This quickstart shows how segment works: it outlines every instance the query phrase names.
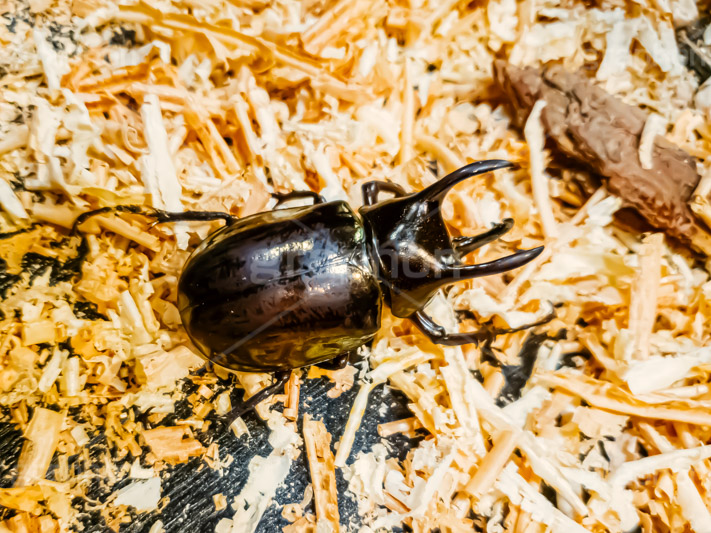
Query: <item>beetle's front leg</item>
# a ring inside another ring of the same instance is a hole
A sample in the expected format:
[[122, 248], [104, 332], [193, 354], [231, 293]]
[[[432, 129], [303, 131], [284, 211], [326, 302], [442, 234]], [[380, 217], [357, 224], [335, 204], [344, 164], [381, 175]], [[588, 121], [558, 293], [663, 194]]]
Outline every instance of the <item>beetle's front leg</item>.
[[475, 344], [477, 345], [483, 341], [493, 338], [494, 335], [491, 330], [486, 328], [472, 332], [460, 333], [447, 333], [445, 328], [434, 322], [431, 317], [421, 310], [408, 317], [416, 326], [423, 333], [435, 344], [450, 346], [459, 346], [467, 344]]
[[514, 328], [484, 328], [470, 332], [448, 333], [443, 327], [436, 323], [424, 311], [419, 311], [408, 317], [418, 328], [423, 333], [435, 344], [450, 346], [458, 346], [472, 343], [477, 345], [484, 341], [491, 340], [498, 335], [518, 332], [548, 323], [556, 316], [554, 309], [553, 311], [539, 321]]
[[363, 203], [367, 206], [374, 205], [377, 201], [378, 194], [382, 192], [388, 192], [393, 194], [397, 197], [401, 197], [407, 194], [404, 188], [397, 184], [389, 182], [375, 181], [371, 181], [362, 185]]

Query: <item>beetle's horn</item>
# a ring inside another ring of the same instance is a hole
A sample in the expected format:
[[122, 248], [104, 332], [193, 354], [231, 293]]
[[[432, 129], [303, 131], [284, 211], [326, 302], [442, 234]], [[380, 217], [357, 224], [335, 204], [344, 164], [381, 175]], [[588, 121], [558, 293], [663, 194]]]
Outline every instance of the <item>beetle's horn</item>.
[[471, 163], [455, 171], [440, 179], [428, 187], [417, 193], [417, 199], [433, 201], [440, 200], [446, 195], [448, 191], [458, 183], [474, 176], [499, 169], [514, 167], [514, 164], [505, 160], [498, 160], [494, 159]]
[[401, 295], [405, 295], [406, 304], [411, 304], [416, 301], [421, 309], [439, 289], [456, 282], [485, 276], [498, 274], [519, 268], [539, 256], [545, 247], [541, 246], [532, 249], [518, 251], [513, 254], [485, 263], [469, 265], [461, 264], [454, 264], [441, 269], [425, 279], [405, 280], [406, 284], [403, 288], [403, 278], [398, 278], [389, 285], [399, 291], [392, 301], [391, 308], [395, 314], [400, 310], [392, 305], [402, 301]]
[[514, 254], [497, 259], [489, 262], [478, 264], [454, 266], [447, 270], [443, 281], [447, 283], [461, 279], [468, 279], [497, 274], [516, 269], [526, 264], [536, 258], [542, 253], [544, 246], [540, 246], [532, 249], [518, 251]]
[[514, 220], [510, 218], [506, 218], [502, 222], [494, 224], [490, 230], [478, 235], [467, 237], [459, 237], [452, 239], [453, 247], [460, 256], [464, 256], [481, 247], [496, 240], [511, 230], [514, 224]]

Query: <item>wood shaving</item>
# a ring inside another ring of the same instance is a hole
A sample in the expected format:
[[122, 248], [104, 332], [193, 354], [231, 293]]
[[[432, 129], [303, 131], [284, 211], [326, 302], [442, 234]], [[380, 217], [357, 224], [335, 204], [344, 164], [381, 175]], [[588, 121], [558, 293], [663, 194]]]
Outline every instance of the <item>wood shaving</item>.
[[18, 462], [18, 475], [15, 483], [17, 487], [29, 486], [38, 481], [43, 480], [56, 450], [59, 439], [59, 435], [64, 422], [64, 414], [47, 409], [37, 407], [24, 435], [26, 440], [21, 452]]
[[528, 118], [524, 130], [525, 137], [530, 150], [530, 161], [532, 192], [542, 222], [544, 235], [550, 239], [555, 238], [557, 234], [556, 222], [550, 202], [550, 196], [548, 190], [548, 179], [545, 174], [545, 156], [544, 152], [545, 136], [544, 128], [541, 122], [541, 114], [547, 103], [543, 100], [538, 100], [534, 105]]
[[412, 417], [405, 419], [392, 421], [384, 423], [378, 425], [378, 434], [382, 437], [388, 437], [398, 433], [402, 433], [411, 438], [416, 437], [416, 430], [422, 427], [416, 417]]
[[494, 444], [479, 465], [475, 474], [464, 488], [464, 492], [477, 499], [487, 492], [498, 476], [503, 468], [509, 461], [510, 455], [515, 451], [517, 435], [514, 431], [503, 431], [495, 437]]
[[311, 420], [309, 416], [305, 414], [304, 421], [304, 441], [309, 463], [313, 489], [317, 520], [320, 529], [326, 530], [328, 528], [335, 532], [340, 531], [338, 500], [333, 453], [330, 448], [331, 438], [323, 423], [319, 421]]
[[299, 409], [299, 399], [300, 385], [301, 383], [299, 375], [295, 372], [293, 372], [286, 386], [286, 400], [284, 404], [284, 416], [288, 419], [293, 421], [298, 418]]
[[315, 379], [324, 376], [334, 383], [334, 386], [327, 392], [327, 396], [334, 399], [339, 397], [342, 393], [352, 388], [357, 371], [355, 367], [349, 365], [342, 369], [338, 370], [328, 370], [314, 366], [310, 367], [307, 375], [308, 379]]
[[657, 114], [652, 114], [647, 117], [640, 139], [639, 146], [639, 157], [642, 168], [648, 170], [653, 169], [653, 154], [655, 141], [657, 136], [666, 133], [666, 125], [663, 118]]
[[215, 510], [216, 512], [220, 512], [221, 511], [227, 507], [227, 500], [224, 494], [220, 493], [218, 494], [213, 495], [213, 501], [215, 506]]
[[190, 437], [185, 438], [187, 433], [187, 429], [177, 426], [172, 427], [160, 427], [145, 431], [142, 434], [143, 438], [153, 453], [159, 460], [181, 462], [186, 461], [188, 457], [197, 456], [202, 455], [204, 448], [200, 442]]
[[[703, 224], [711, 222], [711, 136], [708, 90], [682, 62], [674, 32], [708, 7], [687, 1], [587, 2], [571, 0], [465, 2], [426, 0], [417, 3], [334, 0], [315, 2], [245, 0], [129, 2], [16, 0], [3, 5], [0, 35], [0, 406], [24, 437], [13, 487], [0, 489], [4, 531], [64, 531], [79, 527], [88, 487], [97, 479], [115, 494], [125, 485], [135, 491], [100, 506], [106, 527], [117, 529], [134, 518], [126, 508], [147, 490], [155, 507], [163, 466], [197, 458], [218, 471], [229, 461], [216, 445], [204, 444], [210, 416], [231, 411], [230, 391], [217, 390], [214, 372], [192, 375], [202, 363], [179, 322], [176, 285], [186, 257], [218, 224], [158, 225], [138, 215], [104, 215], [84, 224], [85, 242], [68, 232], [79, 213], [100, 207], [134, 204], [180, 210], [220, 210], [240, 217], [272, 208], [271, 193], [308, 189], [359, 207], [363, 182], [384, 179], [413, 192], [471, 161], [504, 157], [520, 166], [464, 182], [449, 194], [442, 210], [453, 236], [476, 235], [509, 216], [517, 223], [507, 235], [467, 256], [478, 263], [545, 243], [546, 249], [535, 261], [513, 273], [457, 284], [438, 296], [427, 311], [450, 331], [481, 327], [512, 328], [539, 321], [555, 309], [555, 318], [531, 331], [502, 334], [486, 346], [436, 347], [407, 322], [384, 312], [381, 333], [363, 354], [368, 368], [309, 369], [307, 379], [325, 376], [336, 384], [327, 393], [333, 399], [355, 385], [359, 389], [333, 458], [329, 433], [299, 410], [300, 382], [294, 375], [283, 394], [258, 406], [257, 412], [269, 425], [272, 453], [249, 461], [249, 478], [217, 532], [256, 530], [302, 448], [296, 428], [301, 415], [317, 513], [309, 512], [309, 498], [285, 510], [289, 531], [339, 530], [338, 500], [353, 496], [360, 514], [351, 529], [435, 531], [662, 531], [708, 531], [711, 492], [709, 374], [711, 370], [711, 281], [708, 264], [661, 233], [644, 234], [625, 223], [621, 204], [592, 173], [547, 156], [545, 131], [556, 103], [546, 97], [527, 123], [501, 104], [507, 97], [494, 81], [494, 60], [506, 58], [511, 68], [554, 66], [609, 94], [637, 116], [626, 153], [641, 170], [676, 180], [655, 163], [671, 143], [683, 150], [688, 185], [668, 203], [694, 223], [693, 243], [701, 252], [711, 249]], [[379, 424], [377, 442], [369, 452], [351, 453], [372, 390], [389, 385], [406, 397], [412, 416]], [[88, 446], [97, 435], [109, 444], [100, 467], [75, 476], [69, 466], [72, 456], [89, 460]], [[512, 388], [507, 380], [531, 334], [538, 336], [530, 378]], [[272, 381], [269, 375], [240, 373], [236, 378], [248, 398]], [[335, 493], [335, 465], [342, 470], [351, 494]], [[165, 422], [179, 400], [188, 405], [187, 418]], [[248, 427], [241, 418], [231, 426], [237, 438], [247, 439]], [[224, 509], [224, 495], [215, 494], [215, 509]], [[185, 379], [194, 383], [193, 393], [181, 392]], [[392, 447], [411, 436], [407, 451]], [[684, 227], [685, 218], [658, 228]], [[664, 214], [648, 209], [649, 221]]]
[[645, 238], [639, 252], [640, 263], [632, 285], [630, 299], [630, 313], [628, 326], [632, 339], [630, 343], [632, 357], [639, 359], [646, 359], [649, 355], [650, 339], [657, 316], [658, 294], [662, 271], [662, 262], [664, 250], [664, 234], [656, 233]]

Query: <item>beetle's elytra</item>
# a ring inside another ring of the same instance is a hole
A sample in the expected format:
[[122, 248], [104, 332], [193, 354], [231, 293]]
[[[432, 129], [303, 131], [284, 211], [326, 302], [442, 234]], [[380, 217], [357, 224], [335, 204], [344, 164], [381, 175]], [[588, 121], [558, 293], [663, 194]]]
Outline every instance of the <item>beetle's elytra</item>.
[[[75, 229], [90, 216], [111, 211], [125, 211], [152, 216], [157, 222], [224, 219], [228, 223], [208, 236], [193, 252], [184, 266], [179, 282], [178, 305], [185, 330], [207, 360], [232, 370], [276, 373], [276, 381], [232, 412], [236, 418], [284, 384], [292, 369], [314, 364], [325, 365], [345, 364], [348, 353], [370, 341], [378, 331], [383, 301], [397, 317], [408, 318], [436, 344], [459, 345], [478, 341], [477, 333], [448, 333], [422, 311], [439, 288], [459, 280], [504, 272], [524, 265], [539, 255], [544, 247], [525, 250], [485, 264], [467, 265], [461, 261], [466, 254], [506, 233], [514, 223], [509, 218], [479, 236], [451, 239], [440, 212], [442, 199], [454, 185], [472, 176], [513, 165], [500, 159], [471, 163], [416, 193], [409, 194], [393, 183], [372, 181], [363, 186], [364, 205], [357, 214], [343, 201], [325, 202], [316, 192], [294, 192], [279, 198], [311, 197], [314, 205], [274, 210], [239, 219], [225, 213], [205, 212], [169, 213], [132, 206], [105, 208], [83, 214], [76, 220]], [[395, 197], [377, 202], [380, 192], [392, 193]]]
[[382, 296], [378, 280], [370, 261], [363, 223], [345, 202], [329, 202], [307, 207], [297, 207], [261, 213], [241, 219], [214, 232], [195, 251], [187, 262], [180, 278], [178, 307], [188, 334], [203, 353], [216, 364], [238, 371], [284, 371], [333, 359], [339, 355], [357, 348], [373, 336], [379, 328]]

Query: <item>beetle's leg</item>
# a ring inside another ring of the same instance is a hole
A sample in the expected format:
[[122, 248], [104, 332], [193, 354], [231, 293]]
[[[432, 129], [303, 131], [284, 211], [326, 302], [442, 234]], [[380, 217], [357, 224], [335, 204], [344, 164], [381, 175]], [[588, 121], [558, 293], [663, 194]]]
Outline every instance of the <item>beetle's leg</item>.
[[210, 361], [206, 361], [206, 363], [201, 367], [190, 373], [190, 376], [196, 377], [200, 377], [208, 373], [213, 371], [213, 363]]
[[466, 344], [477, 344], [488, 339], [493, 338], [493, 334], [491, 330], [486, 328], [472, 332], [462, 333], [447, 333], [445, 328], [434, 322], [431, 317], [423, 311], [418, 311], [408, 318], [417, 326], [417, 328], [423, 333], [435, 344], [450, 346], [458, 346]]
[[458, 237], [451, 240], [455, 251], [462, 256], [464, 256], [481, 247], [499, 238], [510, 230], [514, 224], [514, 220], [510, 218], [506, 218], [500, 223], [495, 224], [491, 229], [484, 233], [478, 235], [467, 237]]
[[404, 188], [397, 184], [389, 182], [377, 181], [371, 181], [362, 185], [363, 203], [367, 206], [374, 205], [377, 201], [378, 194], [382, 192], [388, 192], [393, 194], [397, 197], [405, 196], [407, 194]]
[[273, 383], [260, 390], [248, 399], [242, 402], [225, 415], [225, 424], [228, 426], [238, 418], [250, 410], [254, 408], [262, 401], [276, 393], [279, 389], [284, 387], [291, 375], [291, 371], [274, 372], [274, 379]]
[[346, 352], [337, 356], [333, 359], [316, 364], [317, 367], [327, 370], [340, 370], [344, 368], [348, 365], [349, 360], [350, 352]]
[[168, 222], [193, 221], [205, 221], [224, 220], [228, 225], [237, 221], [238, 217], [223, 212], [201, 211], [169, 212], [156, 209], [154, 213], [146, 213], [146, 215], [157, 219], [151, 226]]
[[287, 201], [297, 199], [301, 199], [308, 198], [312, 199], [314, 205], [318, 204], [325, 203], [325, 199], [319, 194], [315, 192], [311, 191], [292, 191], [288, 193], [272, 193], [272, 197], [278, 200], [277, 201], [276, 207]]
[[484, 328], [470, 332], [447, 333], [443, 327], [436, 323], [423, 311], [419, 311], [408, 317], [433, 343], [448, 346], [456, 346], [473, 343], [477, 345], [483, 341], [490, 340], [499, 335], [521, 331], [548, 323], [556, 316], [554, 309], [553, 311], [539, 321], [514, 328]]
[[142, 215], [156, 220], [153, 225], [166, 222], [189, 221], [203, 221], [224, 220], [229, 224], [237, 220], [237, 218], [227, 213], [219, 212], [201, 211], [169, 212], [148, 207], [129, 205], [117, 205], [119, 206], [106, 207], [86, 212], [78, 216], [72, 227], [72, 233], [77, 232], [79, 226], [85, 222], [90, 218], [98, 215], [112, 213], [129, 213]]

